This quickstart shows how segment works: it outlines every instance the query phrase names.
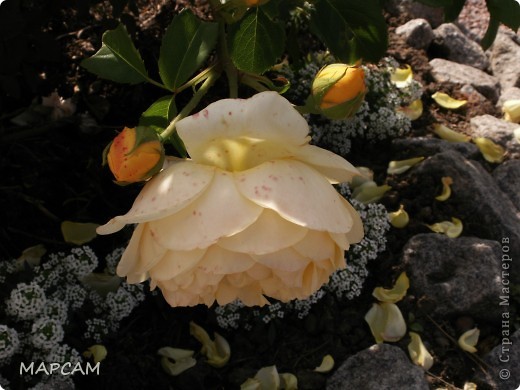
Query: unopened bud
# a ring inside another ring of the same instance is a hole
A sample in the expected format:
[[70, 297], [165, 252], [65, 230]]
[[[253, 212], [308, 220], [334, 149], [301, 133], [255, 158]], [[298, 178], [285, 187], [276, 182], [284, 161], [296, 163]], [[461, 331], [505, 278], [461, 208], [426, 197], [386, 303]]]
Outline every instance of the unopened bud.
[[119, 184], [126, 184], [143, 181], [148, 179], [158, 172], [162, 167], [164, 159], [164, 149], [157, 133], [153, 129], [146, 127], [126, 128], [118, 135], [106, 149], [105, 159], [108, 163], [110, 169]]
[[324, 67], [319, 71], [314, 80], [312, 86], [312, 94], [314, 101], [315, 108], [319, 110], [322, 114], [332, 119], [345, 119], [354, 115], [361, 105], [365, 95], [366, 89], [363, 69], [359, 66], [351, 66], [344, 64], [332, 64]]

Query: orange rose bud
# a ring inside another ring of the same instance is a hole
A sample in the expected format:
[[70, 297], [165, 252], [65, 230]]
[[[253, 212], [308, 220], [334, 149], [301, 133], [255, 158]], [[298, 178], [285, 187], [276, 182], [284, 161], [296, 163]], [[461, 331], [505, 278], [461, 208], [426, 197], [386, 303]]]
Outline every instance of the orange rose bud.
[[125, 127], [121, 133], [117, 135], [105, 151], [104, 160], [108, 162], [109, 168], [115, 177], [118, 184], [128, 184], [147, 180], [159, 171], [162, 167], [164, 160], [164, 150], [161, 142], [156, 132], [150, 128], [146, 127], [129, 128]]
[[319, 71], [314, 80], [312, 86], [312, 95], [315, 107], [319, 112], [331, 119], [345, 119], [353, 116], [359, 108], [363, 100], [366, 93], [366, 89], [364, 75], [364, 71], [359, 65], [350, 66], [346, 64], [332, 64], [324, 67]]

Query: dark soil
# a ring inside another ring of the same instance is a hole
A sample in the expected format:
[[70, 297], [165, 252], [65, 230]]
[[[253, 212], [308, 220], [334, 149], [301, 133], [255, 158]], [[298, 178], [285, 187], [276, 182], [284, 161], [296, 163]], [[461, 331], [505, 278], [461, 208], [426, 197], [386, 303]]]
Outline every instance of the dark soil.
[[[98, 79], [78, 66], [81, 60], [93, 54], [100, 45], [102, 33], [120, 20], [126, 23], [146, 63], [152, 63], [158, 53], [161, 35], [174, 14], [185, 5], [190, 5], [201, 18], [208, 18], [207, 6], [187, 1], [131, 1], [121, 10], [114, 9], [108, 1], [89, 1], [90, 7], [79, 8], [64, 1], [40, 1], [36, 10], [22, 4], [16, 12], [26, 29], [18, 33], [34, 40], [51, 38], [49, 45], [57, 49], [53, 56], [40, 56], [28, 61], [29, 54], [19, 60], [24, 71], [0, 68], [16, 85], [8, 92], [4, 85], [0, 116], [0, 164], [5, 175], [0, 190], [0, 202], [3, 206], [0, 230], [0, 259], [17, 258], [25, 248], [43, 243], [50, 253], [69, 249], [61, 237], [60, 222], [66, 220], [103, 223], [113, 216], [125, 213], [139, 190], [139, 185], [120, 187], [114, 184], [107, 169], [101, 166], [101, 151], [122, 127], [136, 125], [140, 114], [162, 94], [155, 87], [119, 85]], [[306, 319], [287, 318], [266, 324], [260, 323], [250, 331], [223, 332], [217, 325], [213, 311], [204, 307], [172, 309], [164, 301], [161, 295], [151, 296], [124, 321], [119, 332], [104, 343], [111, 355], [103, 363], [100, 376], [86, 376], [78, 379], [78, 388], [115, 389], [234, 389], [261, 367], [276, 364], [279, 372], [292, 372], [298, 376], [300, 389], [323, 389], [327, 376], [312, 371], [326, 354], [331, 354], [338, 365], [349, 356], [373, 344], [373, 339], [363, 317], [373, 301], [371, 291], [376, 285], [390, 286], [400, 272], [399, 258], [403, 245], [415, 234], [429, 232], [424, 225], [453, 215], [449, 209], [432, 208], [430, 194], [441, 192], [437, 184], [419, 188], [414, 183], [395, 177], [387, 181], [394, 189], [382, 200], [389, 210], [395, 210], [401, 202], [415, 219], [403, 230], [391, 229], [388, 235], [388, 248], [370, 267], [370, 275], [361, 296], [353, 301], [341, 302], [329, 296], [316, 305]], [[411, 65], [416, 79], [425, 87], [423, 102], [425, 110], [421, 118], [413, 123], [412, 137], [429, 134], [433, 123], [441, 123], [467, 133], [469, 119], [477, 115], [498, 113], [493, 104], [459, 93], [460, 86], [434, 83], [429, 73], [429, 53], [408, 47], [392, 32], [405, 16], [389, 17], [390, 45], [388, 53], [401, 63]], [[425, 340], [437, 361], [429, 378], [433, 387], [452, 385], [460, 387], [478, 371], [481, 364], [460, 351], [450, 338], [473, 325], [471, 318], [430, 319], [427, 308], [421, 305], [421, 297], [407, 296], [401, 307], [403, 312], [412, 314], [430, 337]], [[155, 351], [167, 345], [196, 350], [201, 347], [188, 333], [189, 321], [194, 321], [208, 330], [218, 330], [232, 345], [232, 360], [224, 368], [216, 369], [201, 362], [179, 377], [169, 377], [162, 370]], [[13, 126], [8, 120], [35, 99], [50, 94], [54, 89], [65, 98], [73, 96], [79, 113], [89, 112], [95, 122], [89, 123], [81, 116], [52, 123], [41, 123], [23, 128]], [[353, 164], [372, 167], [378, 177], [383, 177], [393, 153], [390, 143], [370, 144], [354, 143], [349, 159]], [[100, 258], [129, 239], [130, 228], [118, 234], [96, 238], [91, 245]], [[438, 90], [470, 101], [459, 111], [447, 111], [433, 104], [430, 95]], [[494, 324], [479, 323], [483, 340], [491, 347], [496, 345]], [[80, 340], [66, 340], [80, 351], [87, 349]], [[6, 13], [0, 7], [0, 20], [6, 20]], [[7, 0], [6, 5], [19, 4], [18, 0]], [[406, 342], [397, 343], [406, 350]]]

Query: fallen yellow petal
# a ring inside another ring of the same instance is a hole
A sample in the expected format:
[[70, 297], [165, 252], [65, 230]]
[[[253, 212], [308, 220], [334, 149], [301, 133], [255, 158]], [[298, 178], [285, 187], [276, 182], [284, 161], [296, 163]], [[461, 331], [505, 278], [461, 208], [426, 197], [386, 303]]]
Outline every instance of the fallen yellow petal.
[[391, 187], [387, 185], [378, 186], [374, 181], [368, 181], [359, 186], [353, 191], [352, 195], [354, 199], [365, 204], [370, 203], [376, 202], [382, 198], [387, 191], [391, 189]]
[[393, 303], [388, 303], [384, 302], [379, 304], [375, 303], [365, 316], [365, 320], [369, 325], [371, 331], [377, 343], [381, 343], [385, 341], [394, 342], [398, 341], [406, 334], [406, 324], [399, 308]]
[[280, 385], [280, 378], [275, 365], [272, 366], [264, 367], [260, 369], [257, 373], [254, 378], [255, 379], [260, 382], [260, 389], [279, 389]]
[[462, 233], [463, 229], [463, 225], [461, 220], [452, 216], [452, 222], [446, 221], [441, 222], [430, 225], [425, 225], [431, 230], [437, 233], [445, 234], [447, 236], [451, 238], [456, 238]]
[[477, 352], [477, 349], [474, 347], [477, 345], [480, 332], [478, 328], [474, 328], [472, 329], [467, 331], [460, 336], [458, 340], [458, 344], [460, 348], [468, 352], [473, 353]]
[[180, 374], [190, 368], [196, 365], [196, 360], [192, 357], [195, 351], [176, 348], [168, 347], [164, 347], [159, 349], [157, 353], [162, 356], [161, 361], [161, 365], [166, 373], [172, 376], [176, 376]]
[[464, 385], [463, 390], [477, 390], [477, 385], [475, 383], [471, 382], [466, 382]]
[[444, 108], [449, 109], [457, 109], [467, 104], [467, 100], [458, 100], [451, 97], [447, 94], [440, 92], [436, 92], [436, 93], [432, 95], [432, 97], [437, 104]]
[[417, 365], [422, 366], [425, 370], [429, 370], [433, 364], [433, 358], [429, 352], [424, 345], [419, 334], [413, 332], [409, 332], [411, 339], [410, 343], [408, 345], [408, 349], [411, 360]]
[[196, 338], [202, 344], [201, 353], [207, 357], [207, 363], [214, 367], [221, 368], [229, 361], [230, 355], [230, 346], [226, 339], [217, 333], [214, 333], [215, 341], [212, 341], [206, 331], [201, 327], [193, 322], [190, 322], [190, 334]]
[[495, 143], [489, 139], [483, 137], [473, 138], [473, 141], [479, 149], [485, 160], [491, 163], [500, 163], [504, 160], [505, 152], [503, 147]]
[[424, 157], [416, 157], [418, 158], [405, 159], [407, 160], [391, 161], [389, 164], [387, 171], [388, 174], [399, 174], [404, 172], [411, 168], [411, 167], [424, 160]]
[[520, 123], [520, 99], [512, 99], [514, 100], [509, 100], [505, 101], [503, 105], [502, 110], [504, 113], [504, 120], [516, 123]]
[[298, 382], [297, 378], [294, 374], [288, 373], [281, 373], [283, 374], [279, 374], [280, 380], [280, 387], [281, 389], [290, 390], [297, 390], [298, 386]]
[[388, 213], [388, 217], [391, 225], [395, 227], [396, 228], [403, 228], [407, 226], [409, 222], [409, 217], [408, 213], [404, 210], [404, 206], [400, 204], [400, 207], [398, 211]]
[[83, 356], [87, 358], [93, 357], [94, 363], [96, 364], [100, 362], [106, 358], [107, 354], [107, 350], [105, 346], [98, 344], [90, 346], [84, 353], [83, 351]]
[[412, 121], [416, 120], [417, 119], [422, 115], [423, 111], [423, 107], [422, 100], [420, 99], [416, 99], [418, 100], [413, 101], [410, 105], [398, 108], [397, 111], [400, 112], [407, 117]]
[[409, 279], [406, 274], [406, 272], [402, 272], [396, 281], [392, 289], [386, 289], [382, 287], [376, 287], [373, 291], [372, 295], [377, 299], [382, 302], [395, 303], [401, 300], [406, 294], [409, 287]]
[[436, 200], [440, 201], [444, 201], [448, 199], [451, 195], [451, 186], [453, 183], [453, 181], [451, 177], [443, 177], [442, 176], [441, 181], [443, 185], [442, 193], [435, 198]]
[[406, 65], [406, 69], [398, 68], [394, 69], [391, 73], [391, 80], [397, 88], [404, 88], [406, 87], [412, 82], [413, 78], [413, 74], [412, 69], [410, 65]]
[[471, 137], [455, 131], [441, 124], [434, 124], [434, 130], [433, 132], [441, 138], [447, 141], [452, 142], [469, 142], [471, 139]]
[[315, 372], [326, 373], [331, 371], [334, 367], [335, 362], [332, 356], [328, 354], [324, 356], [320, 365], [314, 369]]
[[68, 221], [63, 221], [61, 224], [61, 229], [65, 242], [72, 243], [72, 244], [81, 245], [91, 241], [97, 236], [96, 228], [101, 225], [93, 223], [83, 223]]

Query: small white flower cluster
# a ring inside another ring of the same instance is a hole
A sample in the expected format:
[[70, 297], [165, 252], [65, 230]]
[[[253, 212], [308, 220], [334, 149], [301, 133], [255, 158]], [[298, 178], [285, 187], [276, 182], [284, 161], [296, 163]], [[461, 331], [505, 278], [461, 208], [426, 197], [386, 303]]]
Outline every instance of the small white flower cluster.
[[19, 337], [17, 331], [14, 329], [2, 324], [0, 327], [0, 363], [6, 360], [11, 358], [17, 351], [19, 347], [20, 343]]
[[115, 276], [116, 272], [117, 265], [124, 252], [125, 248], [126, 247], [122, 247], [120, 248], [116, 248], [113, 252], [109, 254], [105, 257], [107, 274], [108, 273]]
[[62, 325], [58, 320], [42, 316], [33, 323], [31, 331], [31, 342], [35, 348], [43, 350], [50, 350], [58, 346], [59, 342], [63, 341], [64, 333]]
[[36, 318], [43, 310], [47, 300], [43, 289], [36, 283], [33, 282], [28, 284], [24, 283], [20, 283], [11, 291], [10, 298], [6, 300], [7, 313], [19, 320], [28, 320]]
[[349, 300], [359, 296], [365, 281], [368, 275], [367, 266], [368, 261], [376, 259], [379, 253], [386, 249], [386, 234], [390, 227], [386, 210], [384, 206], [376, 203], [364, 204], [351, 199], [350, 188], [345, 184], [340, 184], [338, 187], [340, 194], [350, 201], [361, 217], [365, 232], [364, 238], [360, 243], [352, 245], [347, 254], [347, 267], [332, 274], [329, 282], [305, 300], [294, 300], [287, 303], [276, 302], [270, 305], [259, 308], [251, 309], [238, 300], [223, 306], [219, 306], [215, 308], [216, 319], [219, 326], [224, 329], [237, 329], [241, 327], [247, 330], [252, 329], [252, 324], [261, 321], [267, 324], [274, 319], [295, 315], [300, 319], [305, 318], [309, 313], [313, 305], [319, 301], [328, 293], [335, 295], [340, 300]]
[[[75, 363], [83, 361], [80, 355], [72, 346], [62, 343], [70, 316], [81, 311], [81, 316], [86, 318], [84, 338], [100, 343], [119, 328], [120, 321], [125, 317], [146, 298], [145, 288], [142, 284], [130, 285], [124, 282], [115, 285], [113, 291], [105, 295], [97, 292], [84, 281], [98, 266], [98, 258], [90, 247], [73, 248], [69, 254], [61, 253], [51, 254], [38, 265], [32, 267], [33, 280], [25, 283], [16, 283], [20, 280], [25, 280], [27, 267], [18, 265], [16, 260], [0, 262], [1, 282], [16, 286], [5, 299], [5, 304], [8, 324], [15, 323], [9, 327], [0, 324], [0, 366], [8, 365], [16, 354], [21, 354], [26, 361]], [[73, 382], [68, 379], [54, 383], [52, 379], [41, 382], [35, 389], [60, 388], [74, 388]], [[106, 258], [108, 270], [115, 272], [115, 267], [125, 248], [118, 248]], [[28, 376], [22, 380], [28, 383], [34, 383], [35, 376]]]
[[86, 323], [86, 330], [83, 336], [85, 339], [92, 340], [97, 343], [101, 343], [108, 335], [110, 330], [108, 321], [102, 318], [92, 318], [86, 320], [85, 325]]
[[76, 388], [74, 383], [70, 376], [55, 375], [51, 375], [45, 380], [28, 389], [31, 390], [50, 390], [48, 389], [57, 390], [72, 390]]
[[347, 184], [340, 184], [338, 187], [340, 193], [351, 202], [354, 207], [358, 212], [363, 222], [365, 235], [361, 242], [352, 246], [347, 253], [347, 267], [334, 273], [326, 287], [327, 290], [333, 293], [340, 299], [352, 299], [359, 295], [365, 280], [368, 274], [366, 267], [368, 261], [376, 259], [379, 253], [386, 249], [386, 234], [390, 227], [388, 220], [388, 214], [384, 206], [376, 203], [364, 204], [350, 198], [351, 193]]

